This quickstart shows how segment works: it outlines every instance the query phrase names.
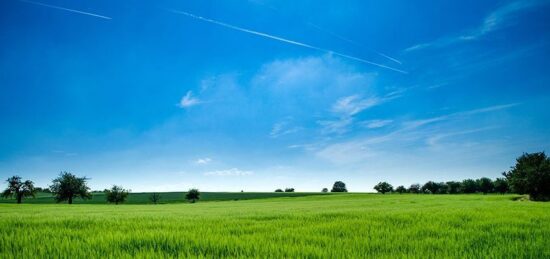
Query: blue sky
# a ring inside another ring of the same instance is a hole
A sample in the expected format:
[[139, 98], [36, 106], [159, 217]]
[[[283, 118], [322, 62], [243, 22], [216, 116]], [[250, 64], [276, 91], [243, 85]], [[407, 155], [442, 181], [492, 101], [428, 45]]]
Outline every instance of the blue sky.
[[550, 1], [336, 1], [280, 1], [258, 0], [212, 1], [67, 1], [53, 0], [29, 1], [7, 0], [0, 3], [0, 178], [17, 174], [33, 180], [40, 186], [47, 186], [62, 169], [90, 177], [90, 187], [100, 190], [117, 183], [135, 191], [175, 191], [196, 187], [205, 191], [271, 191], [277, 188], [294, 187], [298, 191], [318, 191], [338, 180], [346, 182], [350, 191], [372, 191], [372, 186], [380, 181], [388, 181], [396, 186], [431, 180], [442, 181], [482, 177], [497, 177], [514, 163], [514, 159], [523, 152], [548, 151], [550, 146], [550, 61]]

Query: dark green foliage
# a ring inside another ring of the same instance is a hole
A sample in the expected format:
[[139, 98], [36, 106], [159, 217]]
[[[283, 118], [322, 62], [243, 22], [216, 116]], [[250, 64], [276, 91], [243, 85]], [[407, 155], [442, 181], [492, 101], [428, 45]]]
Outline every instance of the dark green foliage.
[[2, 196], [4, 198], [10, 198], [15, 196], [18, 204], [22, 203], [22, 199], [25, 197], [35, 197], [36, 190], [32, 181], [28, 180], [23, 182], [21, 178], [17, 175], [11, 177], [7, 179], [8, 187], [3, 191]]
[[281, 189], [276, 189], [275, 192], [283, 192], [283, 190]]
[[497, 178], [494, 182], [494, 191], [497, 193], [502, 193], [500, 194], [508, 193], [509, 191], [509, 186], [508, 181], [504, 178]]
[[293, 188], [285, 188], [285, 190], [283, 191], [288, 192], [293, 192], [296, 190]]
[[129, 191], [122, 188], [121, 186], [113, 185], [114, 186], [110, 189], [105, 191], [106, 200], [110, 203], [114, 203], [117, 205], [124, 202], [127, 198], [129, 193]]
[[153, 193], [149, 196], [149, 200], [154, 204], [158, 204], [160, 202], [161, 196], [159, 193]]
[[413, 193], [417, 194], [421, 192], [421, 189], [420, 184], [412, 184], [409, 188], [409, 193]]
[[440, 186], [438, 183], [431, 181], [429, 181], [423, 185], [421, 189], [422, 191], [422, 192], [426, 193], [435, 194], [439, 193]]
[[347, 192], [346, 184], [344, 182], [340, 181], [336, 181], [333, 185], [331, 192]]
[[374, 188], [375, 190], [380, 193], [384, 194], [392, 191], [393, 190], [393, 186], [390, 184], [386, 182], [381, 182], [374, 186]]
[[447, 183], [446, 181], [447, 188], [447, 192], [450, 194], [456, 194], [461, 192], [461, 184], [460, 182], [452, 181], [448, 181]]
[[195, 188], [191, 189], [186, 193], [185, 198], [192, 203], [194, 203], [198, 200], [200, 199], [200, 193], [198, 189], [193, 189]]
[[493, 192], [494, 186], [494, 184], [492, 180], [488, 178], [484, 177], [477, 180], [476, 179], [477, 186], [478, 184], [477, 190], [485, 194], [490, 193], [488, 192]]
[[87, 186], [86, 182], [89, 178], [81, 177], [76, 177], [75, 175], [68, 172], [61, 172], [58, 178], [54, 179], [53, 184], [49, 187], [54, 195], [56, 202], [68, 201], [69, 205], [73, 203], [73, 199], [78, 197], [82, 199], [89, 199], [92, 197], [90, 192], [90, 188]]
[[400, 193], [401, 194], [407, 192], [407, 189], [402, 185], [401, 185], [396, 188], [396, 192]]
[[516, 164], [509, 172], [504, 174], [509, 183], [512, 190], [513, 191], [520, 194], [529, 194], [530, 200], [545, 201], [550, 200], [550, 160], [543, 151], [538, 153], [525, 153], [516, 160]]
[[327, 193], [328, 192], [328, 188], [323, 188], [322, 191], [323, 193]]
[[475, 180], [469, 179], [463, 180], [461, 187], [462, 193], [473, 193], [477, 192], [478, 186]]

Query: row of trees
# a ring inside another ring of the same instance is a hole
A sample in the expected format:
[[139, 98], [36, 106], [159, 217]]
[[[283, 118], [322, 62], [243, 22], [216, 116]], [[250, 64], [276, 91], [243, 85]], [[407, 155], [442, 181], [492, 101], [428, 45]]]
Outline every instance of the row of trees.
[[[88, 177], [80, 177], [68, 172], [61, 172], [58, 178], [54, 179], [51, 186], [47, 190], [52, 193], [56, 202], [68, 202], [68, 204], [72, 204], [74, 199], [78, 198], [85, 199], [92, 199], [92, 194], [87, 184]], [[14, 176], [7, 179], [8, 186], [2, 193], [2, 198], [16, 198], [17, 203], [22, 203], [23, 198], [28, 197], [35, 197], [36, 193], [46, 189], [35, 187], [33, 182], [29, 180], [23, 181], [21, 177], [17, 176]], [[113, 185], [113, 187], [104, 191], [107, 202], [118, 204], [124, 202], [128, 199], [129, 191], [121, 186]], [[185, 195], [185, 199], [193, 203], [194, 203], [200, 199], [200, 193], [198, 189], [190, 189]], [[159, 203], [161, 198], [160, 194], [156, 193], [150, 194], [150, 200], [155, 204]]]
[[440, 194], [449, 194], [472, 193], [502, 193], [502, 194], [510, 192], [509, 183], [505, 178], [498, 178], [494, 181], [488, 178], [485, 177], [474, 180], [475, 179], [468, 179], [461, 181], [457, 181], [439, 182], [429, 181], [422, 185], [418, 184], [411, 184], [408, 188], [402, 185], [395, 188], [390, 184], [386, 182], [381, 182], [374, 186], [374, 189], [378, 192], [383, 194], [392, 192], [403, 193], [417, 193]]

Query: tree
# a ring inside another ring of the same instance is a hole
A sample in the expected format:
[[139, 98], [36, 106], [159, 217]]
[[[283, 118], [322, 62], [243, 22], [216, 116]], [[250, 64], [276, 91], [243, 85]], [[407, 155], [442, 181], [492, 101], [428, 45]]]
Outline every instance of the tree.
[[92, 197], [90, 190], [86, 183], [89, 178], [83, 177], [78, 177], [71, 173], [67, 172], [61, 172], [58, 178], [54, 179], [52, 184], [50, 188], [55, 197], [56, 202], [68, 201], [68, 204], [72, 204], [74, 198], [89, 199]]
[[546, 201], [550, 200], [550, 158], [548, 158], [544, 152], [539, 152], [537, 153], [524, 153], [523, 155], [516, 159], [516, 165], [512, 167], [509, 172], [504, 174], [512, 190], [517, 193], [522, 194], [529, 194], [530, 200], [542, 201]]
[[333, 185], [331, 192], [347, 192], [346, 184], [344, 182], [340, 181], [336, 181]]
[[198, 189], [192, 188], [194, 189], [191, 189], [186, 193], [185, 198], [192, 203], [196, 203], [195, 202], [200, 199], [200, 193]]
[[421, 184], [413, 184], [409, 187], [409, 191], [410, 193], [414, 193], [416, 194], [420, 193], [421, 188], [420, 185]]
[[396, 192], [400, 193], [401, 194], [407, 192], [407, 189], [402, 185], [401, 185], [396, 188]]
[[275, 192], [283, 192], [283, 190], [281, 189], [276, 189]]
[[154, 204], [158, 204], [160, 201], [161, 197], [159, 193], [153, 193], [149, 196], [149, 200]]
[[374, 186], [374, 189], [378, 191], [380, 193], [384, 194], [393, 190], [393, 186], [390, 184], [386, 182], [381, 182]]
[[285, 190], [283, 191], [288, 192], [293, 192], [296, 190], [293, 188], [285, 188]]
[[4, 198], [10, 198], [15, 196], [18, 204], [22, 203], [22, 199], [25, 197], [35, 197], [36, 190], [32, 181], [28, 180], [23, 182], [21, 178], [17, 175], [11, 177], [7, 179], [8, 187], [3, 191], [2, 196]]
[[105, 194], [107, 201], [111, 203], [115, 203], [117, 205], [120, 203], [124, 202], [127, 198], [129, 193], [129, 191], [122, 188], [121, 186], [113, 185], [111, 189], [107, 190], [106, 190]]
[[450, 181], [446, 182], [447, 187], [447, 192], [450, 194], [456, 194], [460, 193], [461, 189], [461, 183], [456, 181]]
[[461, 185], [462, 193], [473, 193], [477, 192], [478, 186], [475, 180], [470, 179], [466, 179], [464, 180], [463, 180]]
[[322, 191], [323, 193], [327, 193], [328, 192], [328, 188], [323, 188]]
[[432, 181], [428, 181], [422, 186], [421, 191], [425, 193], [429, 193], [434, 194], [439, 193], [440, 185], [437, 183]]
[[484, 194], [486, 194], [493, 191], [494, 187], [494, 184], [492, 180], [488, 178], [484, 177], [476, 180], [478, 190]]
[[494, 182], [494, 188], [495, 192], [502, 194], [509, 192], [509, 186], [508, 181], [504, 178], [497, 178]]

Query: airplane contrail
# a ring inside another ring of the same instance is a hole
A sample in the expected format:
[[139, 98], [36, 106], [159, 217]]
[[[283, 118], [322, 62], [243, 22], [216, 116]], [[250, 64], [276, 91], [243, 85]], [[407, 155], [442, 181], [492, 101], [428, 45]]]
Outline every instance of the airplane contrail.
[[179, 14], [185, 15], [189, 17], [211, 23], [218, 25], [235, 30], [275, 40], [311, 49], [323, 52], [332, 54], [349, 59], [372, 65], [391, 70], [405, 74], [409, 73], [408, 72], [398, 69], [381, 64], [373, 62], [360, 58], [348, 55], [330, 50], [322, 48], [299, 42], [291, 40], [268, 34], [256, 31], [243, 28], [211, 19], [189, 13], [187, 12], [169, 9], [168, 11]]
[[38, 2], [27, 0], [20, 0], [18, 1], [23, 2], [41, 6], [47, 7], [55, 9], [62, 10], [75, 13], [91, 16], [104, 19], [110, 20], [113, 18], [105, 16], [87, 12], [62, 7], [48, 4]]

